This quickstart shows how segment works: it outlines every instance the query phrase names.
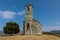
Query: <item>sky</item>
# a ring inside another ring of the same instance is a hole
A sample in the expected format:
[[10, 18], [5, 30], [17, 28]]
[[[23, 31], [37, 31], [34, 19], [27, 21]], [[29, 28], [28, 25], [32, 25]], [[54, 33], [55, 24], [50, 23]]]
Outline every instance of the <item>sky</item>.
[[33, 18], [38, 20], [42, 25], [42, 30], [45, 31], [59, 30], [60, 30], [60, 0], [0, 0], [0, 31], [4, 29], [3, 28], [6, 24], [7, 22], [11, 22], [11, 21], [15, 22], [19, 24], [21, 31], [23, 28], [23, 21], [25, 18], [25, 12], [26, 14], [25, 9], [25, 5], [30, 4], [34, 5], [33, 6]]

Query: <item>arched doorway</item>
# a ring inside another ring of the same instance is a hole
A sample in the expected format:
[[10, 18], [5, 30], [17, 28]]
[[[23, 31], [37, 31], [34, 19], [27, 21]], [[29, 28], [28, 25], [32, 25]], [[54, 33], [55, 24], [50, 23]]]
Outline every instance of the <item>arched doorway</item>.
[[29, 30], [30, 26], [28, 22], [27, 25], [27, 30]]

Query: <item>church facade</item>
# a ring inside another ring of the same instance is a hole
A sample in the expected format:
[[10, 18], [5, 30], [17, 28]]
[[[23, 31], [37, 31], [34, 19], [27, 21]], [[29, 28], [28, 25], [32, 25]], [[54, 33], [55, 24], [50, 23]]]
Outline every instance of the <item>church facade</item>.
[[30, 35], [37, 34], [41, 35], [39, 34], [42, 34], [42, 27], [41, 29], [42, 25], [38, 22], [40, 21], [34, 19], [33, 16], [33, 6], [30, 4], [29, 4], [25, 6], [26, 11], [24, 23], [23, 21], [23, 34]]

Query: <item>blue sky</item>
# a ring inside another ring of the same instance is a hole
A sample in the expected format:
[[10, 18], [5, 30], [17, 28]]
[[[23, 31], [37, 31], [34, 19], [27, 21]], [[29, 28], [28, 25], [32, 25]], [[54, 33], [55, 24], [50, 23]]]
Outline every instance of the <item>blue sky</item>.
[[20, 26], [21, 30], [23, 27], [23, 21], [25, 17], [24, 18], [25, 14], [25, 5], [28, 4], [32, 4], [33, 6], [33, 11], [34, 9], [33, 14], [34, 19], [37, 19], [42, 25], [42, 30], [45, 31], [58, 30], [60, 30], [60, 0], [0, 0], [0, 31], [4, 29], [3, 28], [6, 24], [6, 22], [11, 22], [9, 21], [17, 22]]

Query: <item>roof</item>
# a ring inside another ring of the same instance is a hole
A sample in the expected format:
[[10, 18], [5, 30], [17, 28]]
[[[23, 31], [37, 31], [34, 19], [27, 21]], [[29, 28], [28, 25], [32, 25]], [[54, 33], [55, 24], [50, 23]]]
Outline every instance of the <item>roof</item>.
[[32, 20], [38, 22], [42, 27], [42, 25], [38, 20], [34, 19]]

